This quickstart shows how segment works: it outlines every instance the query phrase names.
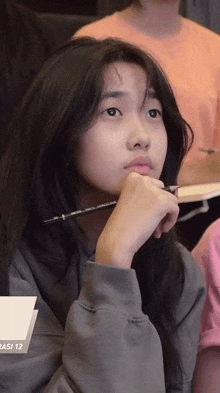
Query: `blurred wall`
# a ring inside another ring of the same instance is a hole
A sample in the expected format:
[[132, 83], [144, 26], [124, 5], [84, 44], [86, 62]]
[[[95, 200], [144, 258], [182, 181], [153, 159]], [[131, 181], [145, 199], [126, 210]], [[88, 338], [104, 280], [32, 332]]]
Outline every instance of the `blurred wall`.
[[97, 15], [97, 9], [96, 0], [17, 0], [22, 4], [29, 7], [29, 8], [38, 12], [43, 12], [63, 14], [68, 14], [89, 15], [93, 16]]
[[196, 21], [199, 23], [220, 34], [220, 0], [185, 0], [186, 2], [186, 13], [187, 17]]
[[[122, 8], [125, 3], [126, 5], [128, 0], [17, 0], [21, 3], [38, 12], [44, 12], [64, 14], [74, 14], [94, 16], [99, 16], [101, 17], [112, 13], [114, 10]], [[220, 34], [220, 0], [181, 0], [180, 14], [194, 20]]]

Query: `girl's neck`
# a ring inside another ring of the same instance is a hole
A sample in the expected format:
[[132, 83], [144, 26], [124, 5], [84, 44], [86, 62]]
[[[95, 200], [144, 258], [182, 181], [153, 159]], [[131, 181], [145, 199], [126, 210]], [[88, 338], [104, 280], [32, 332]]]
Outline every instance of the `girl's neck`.
[[[77, 220], [78, 224], [83, 231], [86, 237], [88, 242], [87, 246], [88, 248], [88, 252], [91, 253], [95, 250], [97, 241], [108, 219], [112, 212], [113, 207], [105, 210], [80, 217]], [[85, 182], [81, 179], [77, 205], [77, 209], [83, 209], [101, 204], [115, 200], [118, 198], [101, 192], [90, 186]]]
[[97, 242], [100, 235], [106, 224], [108, 219], [112, 212], [113, 208], [109, 208], [111, 209], [90, 214], [86, 216], [79, 217], [77, 220], [79, 226], [84, 233], [86, 237], [87, 247], [88, 253], [91, 254], [95, 251]]
[[174, 35], [178, 33], [181, 27], [182, 18], [179, 14], [180, 0], [169, 0], [165, 1], [159, 0], [142, 0], [140, 4], [135, 2], [129, 7], [119, 13], [124, 19], [139, 30], [146, 34], [158, 39], [162, 39]]

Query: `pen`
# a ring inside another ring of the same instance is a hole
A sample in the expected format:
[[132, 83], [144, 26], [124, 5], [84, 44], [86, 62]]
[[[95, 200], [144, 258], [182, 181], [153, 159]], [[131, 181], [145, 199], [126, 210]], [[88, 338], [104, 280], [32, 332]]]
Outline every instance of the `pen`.
[[[62, 215], [58, 217], [58, 216], [53, 217], [52, 219], [44, 220], [44, 223], [47, 224], [63, 221], [65, 221], [74, 217], [78, 217], [93, 213], [95, 212], [104, 210], [112, 207], [116, 205], [117, 203], [116, 199], [115, 201], [105, 203], [97, 205], [97, 206], [86, 208], [82, 210], [79, 210], [65, 214], [62, 214]], [[172, 193], [180, 187], [176, 185], [173, 186], [168, 186], [163, 188], [163, 190], [167, 191]]]

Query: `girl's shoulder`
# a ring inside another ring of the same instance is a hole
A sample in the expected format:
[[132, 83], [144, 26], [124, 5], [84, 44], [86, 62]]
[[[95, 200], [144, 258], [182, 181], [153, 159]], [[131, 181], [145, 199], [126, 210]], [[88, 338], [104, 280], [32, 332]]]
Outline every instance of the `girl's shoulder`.
[[[178, 243], [184, 265], [184, 280], [182, 292], [178, 302], [177, 307], [175, 313], [177, 325], [181, 335], [185, 336], [189, 328], [191, 331], [191, 335], [197, 338], [199, 333], [197, 332], [198, 326], [197, 322], [204, 303], [206, 290], [205, 289], [205, 282], [204, 277], [195, 261], [193, 259], [189, 251], [185, 247]], [[196, 326], [195, 324], [193, 321], [196, 321]]]
[[196, 263], [195, 262], [191, 252], [186, 249], [181, 243], [177, 243], [178, 248], [182, 257], [183, 262], [184, 264], [185, 278], [190, 280], [195, 278], [198, 277], [198, 278], [201, 277], [201, 274]]
[[16, 248], [12, 258], [9, 270], [9, 288], [10, 296], [40, 296], [40, 292], [35, 281], [33, 273], [30, 267], [30, 263], [31, 264], [35, 265], [36, 263], [35, 259], [26, 245], [24, 246], [22, 243], [22, 248], [20, 247]]
[[205, 289], [205, 284], [204, 277], [198, 265], [193, 258], [192, 254], [185, 248], [182, 244], [178, 243], [178, 247], [180, 251], [184, 265], [184, 283], [183, 288], [182, 297], [187, 297], [187, 298], [191, 296], [197, 292], [197, 293], [202, 295], [204, 293]]

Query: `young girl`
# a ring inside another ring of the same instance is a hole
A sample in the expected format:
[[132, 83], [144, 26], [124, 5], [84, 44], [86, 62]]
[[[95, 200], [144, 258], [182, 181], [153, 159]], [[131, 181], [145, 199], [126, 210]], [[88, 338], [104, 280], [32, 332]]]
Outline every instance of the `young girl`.
[[[2, 281], [7, 284], [6, 261], [10, 260], [8, 293], [6, 284], [4, 295], [37, 296], [38, 315], [27, 355], [0, 355], [0, 392], [27, 393], [33, 392], [92, 393], [135, 393], [190, 392], [197, 349], [199, 315], [204, 295], [204, 285], [198, 269], [185, 249], [176, 243], [173, 228], [178, 214], [178, 201], [175, 195], [164, 190], [164, 186], [175, 185], [179, 167], [189, 144], [187, 125], [180, 115], [172, 92], [162, 72], [151, 58], [135, 47], [117, 40], [109, 39], [101, 41], [82, 37], [73, 41], [60, 50], [47, 62], [28, 92], [11, 125], [11, 138], [1, 162], [0, 170], [2, 174], [0, 192], [1, 197]], [[116, 207], [67, 221], [46, 224], [45, 221], [59, 215], [116, 200]]]

